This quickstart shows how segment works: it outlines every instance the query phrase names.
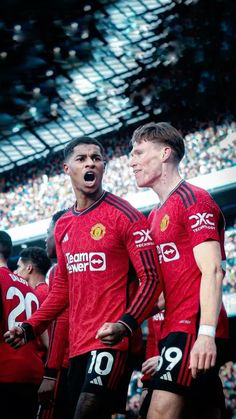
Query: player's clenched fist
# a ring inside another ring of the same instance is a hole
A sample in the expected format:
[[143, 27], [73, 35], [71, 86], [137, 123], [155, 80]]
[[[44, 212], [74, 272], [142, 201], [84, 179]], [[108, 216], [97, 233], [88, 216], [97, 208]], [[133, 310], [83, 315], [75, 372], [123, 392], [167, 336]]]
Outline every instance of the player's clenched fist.
[[103, 343], [107, 345], [114, 345], [121, 341], [124, 336], [127, 335], [127, 331], [126, 327], [122, 324], [118, 322], [114, 323], [110, 323], [106, 322], [101, 326], [97, 332], [96, 337], [98, 339]]
[[16, 349], [22, 346], [26, 343], [25, 341], [24, 332], [23, 328], [19, 327], [20, 326], [16, 326], [12, 328], [4, 334], [4, 338], [5, 342], [15, 349]]

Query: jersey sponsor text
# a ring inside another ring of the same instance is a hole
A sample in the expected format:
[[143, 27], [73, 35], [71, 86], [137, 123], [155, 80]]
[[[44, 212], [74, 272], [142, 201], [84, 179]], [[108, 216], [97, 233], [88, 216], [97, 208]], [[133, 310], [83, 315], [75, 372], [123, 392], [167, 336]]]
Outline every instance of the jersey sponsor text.
[[77, 272], [81, 272], [89, 270], [92, 271], [104, 271], [106, 268], [106, 258], [105, 253], [101, 252], [79, 252], [81, 253], [70, 254], [72, 253], [67, 253], [65, 254], [67, 262], [67, 269], [69, 273]]

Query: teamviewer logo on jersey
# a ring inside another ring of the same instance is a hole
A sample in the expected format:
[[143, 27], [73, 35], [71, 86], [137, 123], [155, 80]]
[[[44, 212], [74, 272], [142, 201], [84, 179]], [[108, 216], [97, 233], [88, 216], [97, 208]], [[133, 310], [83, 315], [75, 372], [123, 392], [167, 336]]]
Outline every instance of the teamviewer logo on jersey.
[[143, 247], [148, 245], [153, 244], [153, 241], [150, 235], [150, 230], [146, 229], [148, 230], [141, 229], [143, 230], [133, 232], [133, 236], [135, 237], [135, 243], [137, 247]]
[[90, 270], [93, 271], [104, 271], [106, 268], [106, 262], [105, 253], [100, 252], [94, 253], [90, 252], [92, 253], [89, 253], [89, 258]]
[[66, 265], [67, 267], [68, 273], [79, 272], [85, 272], [89, 270], [92, 271], [104, 271], [106, 268], [106, 257], [105, 253], [101, 252], [81, 252], [72, 254], [68, 252], [65, 255], [67, 263]]
[[170, 262], [176, 260], [180, 258], [179, 252], [175, 243], [171, 242], [167, 243], [164, 243], [157, 246], [157, 251], [159, 259], [159, 262], [162, 263], [162, 261], [166, 262]]
[[193, 224], [192, 222], [191, 227], [192, 228], [194, 232], [198, 231], [204, 228], [211, 229], [215, 229], [215, 222], [210, 220], [214, 217], [212, 213], [209, 213], [205, 212], [203, 213], [197, 213], [190, 216], [189, 215], [189, 220], [193, 220]]

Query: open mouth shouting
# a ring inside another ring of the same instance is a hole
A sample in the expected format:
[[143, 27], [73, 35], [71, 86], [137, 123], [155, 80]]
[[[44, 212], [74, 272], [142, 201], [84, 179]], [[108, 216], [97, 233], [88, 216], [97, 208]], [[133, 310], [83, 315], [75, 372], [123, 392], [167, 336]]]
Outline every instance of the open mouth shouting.
[[85, 173], [84, 178], [85, 182], [87, 186], [93, 186], [95, 182], [96, 178], [95, 173], [91, 171], [89, 171]]

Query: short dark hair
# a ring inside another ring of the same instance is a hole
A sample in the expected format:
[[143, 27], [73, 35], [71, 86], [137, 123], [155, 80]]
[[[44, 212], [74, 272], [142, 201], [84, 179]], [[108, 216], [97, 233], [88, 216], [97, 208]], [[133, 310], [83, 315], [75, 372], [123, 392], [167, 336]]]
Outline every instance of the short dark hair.
[[185, 147], [183, 138], [179, 131], [170, 124], [166, 122], [161, 122], [157, 123], [151, 122], [137, 128], [132, 135], [131, 143], [133, 146], [135, 142], [139, 143], [143, 140], [158, 143], [162, 143], [170, 146], [173, 151], [175, 152], [176, 158], [179, 162], [182, 159], [185, 153]]
[[10, 236], [7, 232], [4, 231], [0, 231], [0, 252], [6, 260], [8, 259], [11, 253], [12, 249], [13, 246], [11, 237]]
[[51, 224], [54, 226], [57, 220], [64, 214], [69, 210], [67, 209], [62, 209], [64, 210], [60, 210], [53, 214], [51, 218]]
[[105, 151], [103, 145], [97, 140], [93, 138], [85, 136], [80, 136], [82, 137], [78, 137], [70, 141], [66, 146], [64, 150], [64, 160], [67, 160], [73, 152], [75, 147], [81, 144], [92, 144], [97, 145], [100, 149], [101, 153], [105, 160]]
[[46, 274], [51, 266], [51, 261], [47, 255], [46, 251], [42, 248], [36, 246], [32, 246], [24, 249], [20, 252], [19, 256], [21, 259], [23, 263], [32, 263], [41, 274], [46, 275]]

